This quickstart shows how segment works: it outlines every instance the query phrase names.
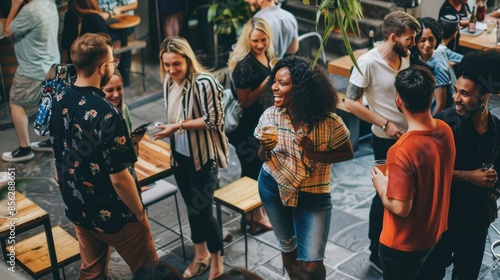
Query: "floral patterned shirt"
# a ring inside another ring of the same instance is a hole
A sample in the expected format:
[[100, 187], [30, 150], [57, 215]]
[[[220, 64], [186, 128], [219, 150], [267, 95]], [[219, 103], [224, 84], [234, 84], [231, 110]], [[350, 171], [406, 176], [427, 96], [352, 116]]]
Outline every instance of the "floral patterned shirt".
[[[52, 115], [49, 126], [56, 167], [56, 176], [65, 205], [65, 215], [76, 225], [99, 232], [116, 233], [127, 223], [138, 221], [132, 211], [125, 205], [117, 194], [110, 179], [110, 174], [117, 173], [127, 168], [135, 179], [133, 164], [137, 159], [133, 150], [124, 119], [118, 109], [104, 99], [105, 94], [99, 89], [94, 87], [82, 87], [72, 86], [67, 88], [53, 100]], [[141, 186], [135, 178], [138, 194]]]

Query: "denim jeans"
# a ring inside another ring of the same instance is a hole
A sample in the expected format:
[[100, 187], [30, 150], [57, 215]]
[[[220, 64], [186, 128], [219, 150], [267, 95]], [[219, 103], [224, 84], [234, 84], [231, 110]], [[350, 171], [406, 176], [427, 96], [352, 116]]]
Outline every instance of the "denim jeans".
[[388, 247], [380, 243], [380, 254], [383, 272], [383, 276], [384, 280], [402, 280], [400, 279], [412, 280], [417, 279], [418, 274], [426, 259], [432, 251], [432, 248], [420, 251], [414, 252], [407, 252], [394, 249]]
[[298, 203], [297, 207], [292, 207], [284, 206], [280, 198], [278, 186], [273, 176], [261, 168], [258, 181], [260, 198], [273, 227], [273, 230], [280, 243], [280, 247], [283, 252], [291, 252], [297, 248], [297, 260], [306, 262], [317, 261], [324, 259], [325, 248], [329, 233], [331, 219], [332, 205], [330, 193], [320, 194], [315, 194], [303, 192], [299, 192]]

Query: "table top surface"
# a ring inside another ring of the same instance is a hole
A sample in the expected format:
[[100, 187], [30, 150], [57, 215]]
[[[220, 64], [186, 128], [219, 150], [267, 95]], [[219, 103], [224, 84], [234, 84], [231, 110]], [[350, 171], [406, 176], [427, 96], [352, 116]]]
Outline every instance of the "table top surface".
[[135, 164], [135, 170], [138, 179], [142, 186], [148, 185], [153, 182], [169, 176], [172, 174], [172, 169], [170, 163], [170, 145], [162, 140], [152, 141], [146, 133], [140, 142], [139, 147], [139, 155], [138, 160]]
[[113, 29], [124, 29], [134, 27], [140, 24], [141, 20], [140, 16], [136, 15], [121, 14], [111, 17], [114, 19], [119, 20], [119, 22], [108, 24], [109, 27]]
[[[47, 212], [39, 206], [17, 191], [13, 193], [9, 193], [5, 199], [0, 201], [0, 235], [8, 234], [10, 232], [11, 222], [15, 220], [15, 227], [17, 231], [34, 224], [39, 222], [41, 226], [41, 222], [49, 218], [49, 216]], [[11, 213], [8, 207], [15, 206], [15, 210], [18, 213]]]
[[[353, 63], [349, 55], [346, 55], [331, 61], [328, 64], [328, 72], [334, 74], [344, 77], [350, 77], [350, 71], [354, 64]], [[353, 51], [354, 57], [357, 59], [363, 54], [367, 52], [369, 50], [366, 48], [362, 49], [361, 49]]]
[[461, 46], [477, 50], [485, 50], [495, 48], [500, 48], [500, 45], [497, 45], [496, 40], [496, 29], [492, 31], [494, 32], [488, 33], [484, 30], [481, 35], [476, 36], [472, 36], [465, 34], [461, 34], [459, 43]]

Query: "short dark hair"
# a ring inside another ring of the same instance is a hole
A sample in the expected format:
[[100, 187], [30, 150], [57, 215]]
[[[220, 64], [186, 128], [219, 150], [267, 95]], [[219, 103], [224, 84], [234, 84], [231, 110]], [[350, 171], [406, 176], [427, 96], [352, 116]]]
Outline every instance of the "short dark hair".
[[448, 39], [452, 37], [459, 29], [459, 22], [460, 20], [458, 16], [456, 15], [451, 14], [447, 14], [440, 17], [438, 21], [443, 31], [443, 39]]
[[413, 113], [421, 113], [430, 110], [435, 84], [435, 80], [433, 74], [425, 67], [418, 65], [411, 65], [410, 67], [399, 72], [396, 77], [394, 84], [398, 95], [403, 102], [403, 106], [409, 111]]
[[71, 59], [77, 71], [87, 77], [90, 77], [99, 66], [106, 60], [109, 53], [109, 49], [111, 48], [111, 55], [112, 51], [113, 43], [111, 39], [107, 34], [101, 33], [86, 33], [75, 40], [70, 48]]
[[426, 17], [424, 18], [419, 18], [417, 19], [421, 27], [421, 28], [420, 32], [416, 35], [415, 40], [415, 42], [419, 41], [422, 36], [424, 29], [429, 28], [436, 39], [436, 44], [434, 48], [435, 49], [441, 44], [443, 36], [443, 32], [441, 27], [436, 20], [430, 17]]
[[462, 72], [462, 77], [470, 80], [475, 83], [480, 95], [483, 95], [489, 93], [497, 94], [500, 90], [500, 71], [499, 67], [500, 63], [500, 49], [490, 49], [485, 51], [478, 51], [469, 53], [464, 56], [460, 64], [460, 69]]
[[406, 32], [406, 28], [409, 28], [417, 33], [421, 32], [420, 31], [420, 26], [418, 22], [414, 17], [407, 13], [402, 11], [397, 11], [389, 14], [385, 16], [383, 21], [382, 28], [383, 39], [385, 40], [389, 39], [390, 35], [393, 33], [400, 36]]

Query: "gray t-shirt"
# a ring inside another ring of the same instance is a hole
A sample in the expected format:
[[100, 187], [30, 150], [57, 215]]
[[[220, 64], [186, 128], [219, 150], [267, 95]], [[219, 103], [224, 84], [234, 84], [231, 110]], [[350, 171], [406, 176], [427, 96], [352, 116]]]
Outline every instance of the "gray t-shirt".
[[279, 6], [275, 6], [263, 9], [262, 9], [255, 14], [254, 17], [259, 17], [265, 19], [271, 27], [273, 36], [274, 43], [274, 47], [277, 57], [282, 58], [285, 54], [288, 48], [293, 40], [298, 38], [298, 24], [293, 14], [283, 9]]
[[58, 44], [59, 17], [56, 5], [52, 0], [34, 0], [23, 6], [15, 18], [11, 23], [11, 30], [13, 33], [14, 48], [18, 64], [16, 74], [36, 80], [44, 80], [47, 73], [52, 65], [60, 62], [60, 56]]

